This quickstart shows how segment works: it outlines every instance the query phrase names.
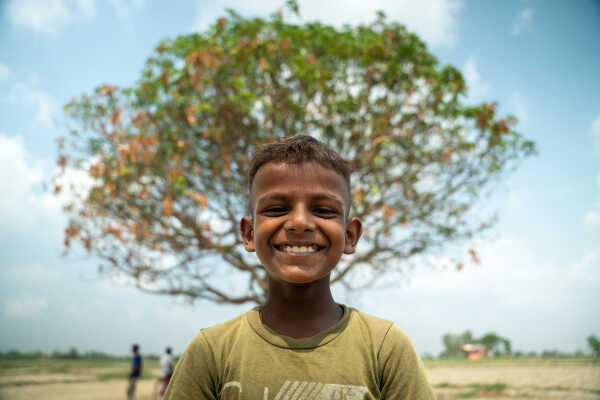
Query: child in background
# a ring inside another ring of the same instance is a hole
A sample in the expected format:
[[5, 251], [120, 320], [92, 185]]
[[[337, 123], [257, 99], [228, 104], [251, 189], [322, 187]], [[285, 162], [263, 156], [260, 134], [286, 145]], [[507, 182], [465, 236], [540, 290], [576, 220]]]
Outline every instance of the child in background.
[[139, 352], [139, 345], [133, 343], [132, 348], [132, 352], [134, 356], [132, 360], [131, 371], [129, 375], [129, 382], [127, 392], [128, 400], [132, 400], [135, 399], [135, 393], [137, 382], [141, 375], [142, 367], [142, 360], [141, 356]]
[[171, 378], [173, 371], [174, 366], [172, 354], [172, 349], [168, 346], [165, 351], [160, 358], [159, 363], [161, 370], [161, 375], [162, 385], [160, 391], [160, 395], [163, 396]]

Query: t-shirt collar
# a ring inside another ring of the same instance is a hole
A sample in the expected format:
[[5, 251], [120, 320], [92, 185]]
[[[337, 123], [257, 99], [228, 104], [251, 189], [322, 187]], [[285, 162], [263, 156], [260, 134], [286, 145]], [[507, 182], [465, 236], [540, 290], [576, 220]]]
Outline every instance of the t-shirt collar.
[[310, 349], [322, 346], [330, 342], [343, 332], [350, 319], [351, 309], [345, 305], [340, 304], [343, 310], [342, 318], [334, 325], [326, 330], [322, 331], [311, 337], [303, 338], [294, 338], [289, 336], [278, 334], [267, 326], [263, 324], [260, 318], [260, 312], [261, 307], [256, 307], [247, 313], [247, 321], [256, 334], [266, 341], [275, 346], [284, 348], [295, 349]]

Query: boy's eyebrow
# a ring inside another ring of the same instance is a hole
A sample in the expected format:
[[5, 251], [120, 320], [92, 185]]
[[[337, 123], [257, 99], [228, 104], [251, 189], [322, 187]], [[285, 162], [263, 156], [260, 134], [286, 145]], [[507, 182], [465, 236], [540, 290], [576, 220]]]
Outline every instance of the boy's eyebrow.
[[273, 193], [261, 197], [256, 200], [257, 204], [261, 202], [272, 200], [285, 200], [289, 197], [282, 193]]
[[[257, 199], [257, 204], [267, 201], [274, 200], [280, 200], [285, 201], [290, 197], [284, 193], [272, 193], [267, 195], [266, 195]], [[330, 200], [338, 203], [340, 207], [344, 207], [344, 203], [339, 197], [334, 195], [321, 193], [310, 197], [313, 200]]]
[[342, 207], [344, 207], [344, 202], [337, 196], [332, 195], [328, 194], [321, 194], [314, 196], [314, 200], [320, 200], [324, 199], [327, 200], [331, 200], [337, 203]]

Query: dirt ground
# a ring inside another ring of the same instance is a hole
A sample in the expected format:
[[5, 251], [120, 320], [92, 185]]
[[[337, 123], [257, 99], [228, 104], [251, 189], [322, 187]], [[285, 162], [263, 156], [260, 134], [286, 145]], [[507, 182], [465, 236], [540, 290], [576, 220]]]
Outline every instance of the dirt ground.
[[499, 364], [480, 364], [444, 365], [440, 363], [427, 364], [428, 379], [434, 388], [439, 400], [460, 398], [483, 399], [582, 399], [600, 399], [600, 364], [580, 364], [553, 362], [545, 364], [541, 362], [527, 363], [512, 362]]
[[[484, 362], [482, 363], [433, 361], [425, 363], [429, 379], [439, 400], [468, 399], [572, 399], [577, 400], [600, 399], [600, 362], [571, 362], [540, 360], [515, 361]], [[122, 378], [126, 373], [129, 364], [105, 366], [79, 365], [74, 362], [57, 365], [51, 363], [43, 366], [12, 365], [6, 363], [0, 366], [0, 400], [29, 400], [33, 399], [56, 400], [104, 400], [125, 399], [127, 380]], [[147, 369], [146, 378], [138, 382], [137, 400], [151, 400], [155, 380], [153, 376], [159, 372], [155, 369]]]
[[[9, 386], [0, 388], [0, 400], [31, 400], [35, 399], [54, 400], [93, 400], [126, 399], [126, 394], [127, 382], [124, 378], [120, 380], [100, 381], [69, 383], [49, 383], [41, 385]], [[150, 400], [153, 388], [153, 382], [150, 380], [143, 380], [139, 382], [136, 392], [138, 400]]]

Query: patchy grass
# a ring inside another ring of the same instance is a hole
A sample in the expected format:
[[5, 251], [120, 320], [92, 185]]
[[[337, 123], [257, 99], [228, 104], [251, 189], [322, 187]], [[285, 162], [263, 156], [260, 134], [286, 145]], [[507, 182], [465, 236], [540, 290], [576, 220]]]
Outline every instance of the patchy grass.
[[476, 388], [481, 391], [492, 392], [500, 392], [505, 390], [508, 386], [506, 383], [502, 382], [496, 382], [492, 383], [484, 383], [470, 384], [475, 388]]
[[103, 372], [95, 375], [97, 380], [101, 381], [105, 381], [121, 379], [121, 380], [127, 377], [127, 372], [125, 371], [109, 371], [107, 372]]
[[[127, 379], [131, 363], [127, 360], [64, 360], [43, 358], [36, 360], [0, 360], [0, 387], [29, 386], [35, 386], [51, 384], [68, 384], [97, 381], [101, 382]], [[144, 361], [141, 379], [146, 380], [155, 379], [158, 363], [153, 360]]]
[[[100, 381], [118, 380], [127, 379], [130, 371], [123, 369], [118, 370], [111, 370], [100, 372], [95, 374], [96, 379]], [[142, 375], [140, 378], [142, 380], [154, 379], [157, 377], [154, 373], [143, 370]]]
[[[433, 386], [437, 389], [452, 389], [451, 398], [456, 399], [481, 398], [491, 395], [495, 395], [505, 392], [503, 391], [509, 387], [509, 385], [503, 382], [483, 383], [471, 383], [461, 384], [446, 382], [441, 382]], [[468, 389], [470, 390], [454, 392], [456, 390], [463, 390]]]
[[458, 388], [459, 386], [460, 385], [450, 383], [448, 382], [441, 382], [432, 386], [436, 387], [434, 388]]
[[503, 382], [485, 383], [473, 383], [459, 384], [447, 382], [442, 382], [433, 386], [436, 388], [449, 388], [453, 389], [470, 388], [476, 389], [481, 391], [495, 392], [499, 392], [505, 390], [509, 385]]
[[454, 395], [454, 398], [457, 399], [462, 399], [473, 398], [477, 397], [478, 393], [474, 391], [470, 391], [466, 392], [461, 392]]

